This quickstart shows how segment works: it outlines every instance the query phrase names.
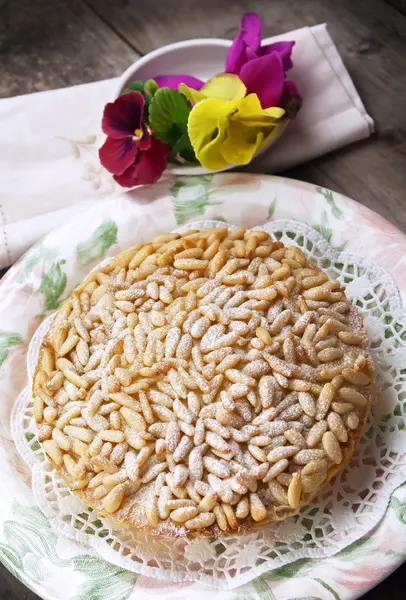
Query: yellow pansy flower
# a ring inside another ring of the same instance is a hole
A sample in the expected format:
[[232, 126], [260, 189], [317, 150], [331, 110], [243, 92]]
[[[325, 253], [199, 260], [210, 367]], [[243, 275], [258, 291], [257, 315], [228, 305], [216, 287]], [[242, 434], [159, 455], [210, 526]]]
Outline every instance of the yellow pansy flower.
[[178, 89], [191, 103], [197, 103], [208, 98], [220, 98], [226, 100], [238, 100], [243, 98], [246, 94], [247, 88], [237, 75], [230, 73], [221, 73], [211, 78], [198, 90], [190, 87], [183, 83], [179, 84]]
[[[242, 98], [226, 99], [222, 96], [211, 97], [198, 100], [190, 113], [188, 121], [188, 134], [197, 158], [204, 167], [211, 170], [221, 169], [230, 164], [244, 165], [250, 162], [258, 149], [275, 137], [282, 123], [282, 118], [285, 113], [284, 109], [277, 107], [263, 109], [256, 94], [250, 94]], [[200, 92], [205, 94], [203, 87]]]

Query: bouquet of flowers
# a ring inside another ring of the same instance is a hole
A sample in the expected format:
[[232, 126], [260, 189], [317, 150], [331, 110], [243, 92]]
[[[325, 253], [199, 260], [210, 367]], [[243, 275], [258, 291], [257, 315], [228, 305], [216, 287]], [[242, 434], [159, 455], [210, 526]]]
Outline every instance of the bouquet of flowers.
[[286, 77], [286, 72], [293, 67], [291, 56], [294, 41], [278, 42], [262, 46], [260, 16], [248, 12], [241, 18], [240, 29], [227, 54], [225, 70], [204, 82], [190, 75], [161, 75], [143, 82], [135, 81], [114, 101], [105, 106], [101, 128], [108, 137], [99, 151], [101, 164], [113, 175], [116, 182], [125, 187], [155, 183], [167, 167], [168, 162], [185, 165], [201, 165], [209, 170], [219, 170], [229, 165], [247, 165], [257, 151], [275, 137], [286, 120], [294, 118], [301, 106], [301, 99], [294, 83]]

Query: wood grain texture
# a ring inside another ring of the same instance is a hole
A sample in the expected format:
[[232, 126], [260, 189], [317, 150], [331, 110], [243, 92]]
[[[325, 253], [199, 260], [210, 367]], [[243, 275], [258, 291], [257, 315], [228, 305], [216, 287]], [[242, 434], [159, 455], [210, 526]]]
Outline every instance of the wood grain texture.
[[406, 16], [406, 0], [385, 0], [386, 3], [390, 5], [396, 9], [405, 16]]
[[12, 0], [0, 6], [0, 97], [10, 96], [56, 88], [103, 79], [120, 74], [138, 55], [131, 46], [112, 33], [111, 29], [106, 25], [80, 0]]
[[[9, 96], [83, 83], [118, 75], [141, 54], [175, 41], [199, 37], [233, 37], [237, 31], [240, 15], [247, 10], [259, 12], [263, 20], [263, 35], [270, 35], [325, 21], [362, 98], [376, 123], [376, 134], [369, 139], [349, 146], [290, 170], [284, 175], [312, 182], [344, 193], [376, 211], [406, 231], [406, 205], [403, 198], [406, 185], [406, 113], [404, 105], [406, 94], [406, 0], [200, 0], [58, 0], [0, 0], [0, 97]], [[380, 600], [385, 597], [395, 600], [403, 600], [406, 581], [406, 568], [401, 566], [395, 573], [364, 596], [364, 600]], [[0, 600], [34, 600], [38, 598], [0, 565]]]

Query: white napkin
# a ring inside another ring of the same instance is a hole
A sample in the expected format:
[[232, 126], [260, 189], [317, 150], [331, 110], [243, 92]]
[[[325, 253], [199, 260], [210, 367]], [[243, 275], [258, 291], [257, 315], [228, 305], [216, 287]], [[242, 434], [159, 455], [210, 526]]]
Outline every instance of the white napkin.
[[[2, 184], [0, 194], [0, 268], [10, 265], [29, 247], [45, 234], [99, 199], [124, 192], [99, 165], [97, 150], [103, 141], [100, 125], [103, 106], [110, 98], [117, 79], [111, 79], [94, 83], [0, 100], [0, 180]], [[311, 159], [357, 140], [368, 137], [373, 130], [373, 121], [366, 111], [325, 25], [306, 27], [271, 39], [273, 40], [292, 39], [296, 41], [293, 57], [295, 66], [291, 73], [303, 98], [303, 108], [274, 147], [250, 164], [249, 171], [274, 173]]]

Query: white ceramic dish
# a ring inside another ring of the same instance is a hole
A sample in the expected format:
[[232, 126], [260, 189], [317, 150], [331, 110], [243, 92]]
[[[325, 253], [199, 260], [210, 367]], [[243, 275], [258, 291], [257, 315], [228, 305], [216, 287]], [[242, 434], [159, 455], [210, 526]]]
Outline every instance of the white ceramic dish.
[[[188, 74], [205, 81], [216, 74], [224, 71], [227, 52], [231, 42], [223, 39], [207, 38], [209, 39], [195, 39], [178, 42], [164, 46], [150, 53], [136, 61], [122, 74], [112, 95], [112, 100], [116, 99], [131, 82], [137, 80], [143, 81], [161, 75], [171, 75]], [[201, 167], [168, 165], [171, 173], [175, 175], [200, 175], [213, 172]], [[256, 156], [264, 152], [281, 136], [289, 122], [280, 128], [279, 134], [257, 152]], [[235, 165], [230, 165], [219, 171], [226, 171], [232, 169]]]
[[[390, 504], [378, 525], [367, 535], [333, 556], [322, 558], [302, 556], [300, 561], [267, 572], [238, 590], [214, 590], [205, 584], [205, 572], [201, 570], [201, 583], [165, 581], [127, 571], [109, 563], [110, 547], [103, 534], [97, 552], [54, 532], [51, 523], [56, 513], [45, 516], [40, 512], [33, 495], [31, 474], [19, 457], [11, 440], [9, 418], [17, 396], [27, 383], [25, 364], [30, 339], [48, 309], [56, 309], [60, 299], [66, 297], [97, 263], [139, 241], [146, 241], [159, 234], [198, 220], [215, 220], [249, 228], [262, 225], [272, 218], [301, 221], [321, 232], [331, 245], [373, 261], [388, 271], [394, 279], [406, 307], [406, 236], [376, 214], [349, 199], [325, 189], [288, 179], [243, 173], [230, 173], [210, 176], [162, 180], [157, 186], [142, 186], [128, 193], [114, 196], [114, 191], [49, 234], [9, 271], [0, 284], [0, 340], [1, 344], [0, 367], [0, 474], [4, 493], [0, 495], [0, 561], [43, 600], [167, 600], [256, 600], [260, 597], [282, 600], [307, 597], [323, 600], [356, 600], [406, 560], [406, 485], [395, 491]], [[401, 385], [385, 387], [381, 402], [373, 408], [383, 417], [392, 412], [395, 418], [406, 417], [404, 394], [406, 382]], [[371, 332], [376, 340], [388, 340], [381, 357], [392, 351], [394, 336], [385, 338], [388, 322], [381, 327], [378, 318]], [[396, 335], [403, 343], [406, 339], [406, 320], [399, 310]], [[283, 541], [301, 539], [296, 537], [298, 530], [285, 525], [280, 534]], [[397, 438], [398, 452], [406, 453], [406, 431], [398, 429]], [[255, 564], [256, 555], [250, 552], [238, 567]], [[83, 518], [74, 524], [87, 534], [88, 521]], [[358, 483], [361, 470], [353, 464], [352, 477]], [[155, 540], [151, 542], [151, 555], [155, 560], [158, 548]], [[371, 473], [368, 462], [362, 469], [363, 476], [368, 479]], [[235, 554], [229, 553], [226, 559], [229, 565], [235, 565]], [[64, 506], [68, 512], [76, 507], [67, 502]], [[35, 437], [26, 438], [35, 450]], [[403, 352], [396, 363], [404, 366]], [[401, 463], [393, 463], [400, 472]], [[258, 554], [264, 545], [258, 544]], [[177, 545], [173, 544], [175, 558]]]

